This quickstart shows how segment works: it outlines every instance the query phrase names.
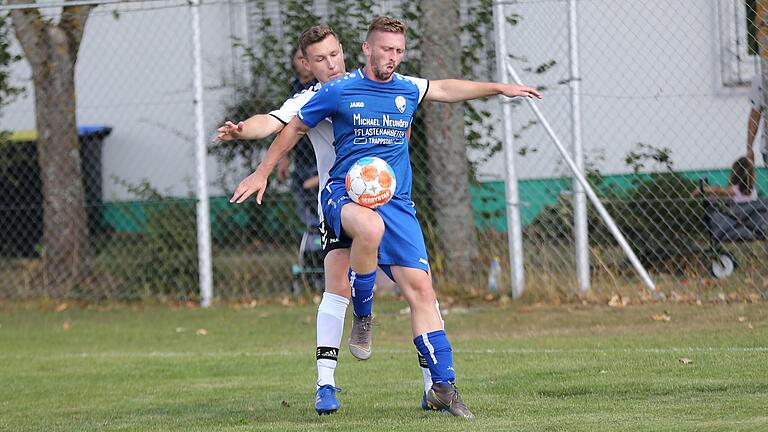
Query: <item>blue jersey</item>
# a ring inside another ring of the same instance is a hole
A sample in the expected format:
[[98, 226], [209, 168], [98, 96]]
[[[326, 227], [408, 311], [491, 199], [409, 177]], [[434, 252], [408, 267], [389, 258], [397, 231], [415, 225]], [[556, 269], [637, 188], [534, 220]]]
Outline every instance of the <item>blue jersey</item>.
[[394, 171], [397, 184], [395, 196], [410, 200], [412, 181], [412, 171], [409, 157], [407, 133], [416, 110], [428, 88], [428, 80], [394, 74], [393, 79], [387, 82], [379, 82], [368, 79], [360, 68], [324, 85], [299, 111], [298, 116], [310, 129], [326, 118], [330, 118], [333, 124], [336, 159], [330, 171], [329, 181], [343, 184], [348, 170], [359, 159], [366, 156], [375, 156], [387, 161]]

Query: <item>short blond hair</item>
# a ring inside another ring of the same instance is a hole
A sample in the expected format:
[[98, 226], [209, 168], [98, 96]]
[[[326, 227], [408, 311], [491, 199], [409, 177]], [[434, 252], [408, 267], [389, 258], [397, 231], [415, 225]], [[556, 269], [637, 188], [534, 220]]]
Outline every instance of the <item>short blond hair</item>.
[[406, 30], [406, 26], [403, 21], [389, 16], [376, 16], [371, 22], [368, 28], [368, 31], [366, 35], [366, 41], [374, 31], [405, 34]]
[[322, 41], [328, 37], [331, 36], [338, 40], [338, 37], [334, 31], [326, 24], [319, 24], [321, 25], [316, 25], [309, 28], [302, 33], [299, 38], [298, 43], [299, 48], [304, 56], [306, 57], [306, 51], [307, 47], [314, 44]]

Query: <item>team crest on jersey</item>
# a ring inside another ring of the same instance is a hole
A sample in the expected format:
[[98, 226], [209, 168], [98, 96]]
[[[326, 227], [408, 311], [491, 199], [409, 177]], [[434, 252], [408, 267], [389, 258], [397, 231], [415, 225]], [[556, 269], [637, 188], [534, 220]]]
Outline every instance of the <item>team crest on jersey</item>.
[[402, 96], [398, 96], [395, 98], [395, 102], [397, 109], [401, 112], [399, 113], [404, 113], [404, 112], [406, 108], [406, 99]]

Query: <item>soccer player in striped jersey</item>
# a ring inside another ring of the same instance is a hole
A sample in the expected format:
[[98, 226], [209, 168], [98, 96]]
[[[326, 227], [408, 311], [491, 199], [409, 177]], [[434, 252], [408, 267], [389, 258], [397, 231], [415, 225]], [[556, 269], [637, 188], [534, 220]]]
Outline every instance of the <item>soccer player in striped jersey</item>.
[[[422, 399], [422, 407], [448, 411], [456, 416], [470, 418], [474, 416], [463, 402], [454, 383], [455, 379], [451, 346], [446, 336], [435, 296], [423, 237], [410, 194], [412, 174], [408, 151], [408, 131], [416, 109], [423, 98], [443, 102], [456, 102], [499, 94], [507, 96], [541, 97], [534, 89], [526, 86], [453, 80], [428, 81], [404, 76], [394, 73], [405, 53], [405, 26], [401, 21], [387, 17], [376, 17], [371, 24], [362, 49], [368, 61], [365, 66], [326, 84], [299, 110], [298, 117], [289, 122], [271, 146], [256, 171], [240, 183], [231, 200], [240, 203], [254, 193], [259, 204], [266, 189], [268, 176], [276, 164], [296, 143], [300, 137], [322, 122], [332, 121], [336, 157], [320, 195], [324, 220], [342, 244], [349, 245], [349, 279], [355, 294], [352, 298], [356, 318], [370, 315], [376, 269], [380, 268], [396, 282], [410, 305], [414, 344], [430, 370], [431, 386]], [[395, 171], [397, 188], [391, 201], [378, 209], [372, 210], [352, 202], [345, 192], [344, 179], [347, 170], [359, 159], [368, 156], [380, 157], [389, 163]]]

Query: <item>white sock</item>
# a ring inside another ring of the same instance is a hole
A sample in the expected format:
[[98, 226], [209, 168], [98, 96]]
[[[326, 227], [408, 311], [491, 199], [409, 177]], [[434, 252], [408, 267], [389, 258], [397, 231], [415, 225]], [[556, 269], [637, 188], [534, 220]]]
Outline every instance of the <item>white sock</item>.
[[419, 354], [418, 356], [419, 360], [419, 365], [423, 376], [424, 386], [424, 392], [426, 393], [430, 390], [432, 385], [432, 381], [431, 374], [426, 362], [426, 359]]
[[318, 309], [316, 329], [316, 334], [317, 348], [316, 353], [318, 376], [317, 386], [328, 385], [335, 385], [334, 375], [343, 331], [345, 315], [349, 302], [345, 297], [325, 292]]

